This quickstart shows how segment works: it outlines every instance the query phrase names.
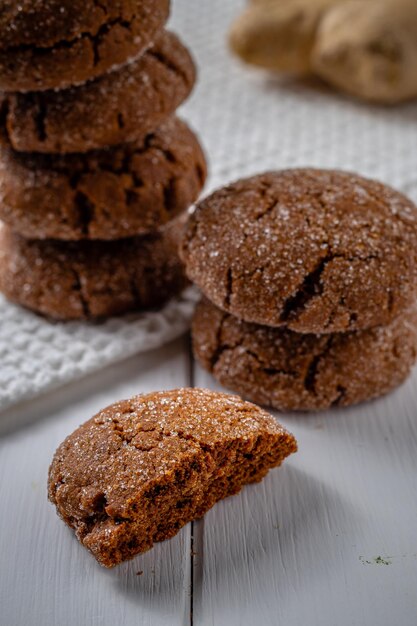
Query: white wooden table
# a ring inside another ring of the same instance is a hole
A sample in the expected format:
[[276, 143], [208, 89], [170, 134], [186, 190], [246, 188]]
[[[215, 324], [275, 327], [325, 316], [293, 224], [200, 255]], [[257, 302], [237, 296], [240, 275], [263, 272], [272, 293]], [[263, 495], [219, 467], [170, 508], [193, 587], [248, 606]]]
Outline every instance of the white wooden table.
[[280, 469], [272, 471], [265, 481], [217, 505], [204, 519], [183, 529], [175, 539], [156, 546], [153, 550], [113, 570], [103, 570], [60, 521], [46, 498], [47, 469], [56, 446], [78, 425], [110, 402], [142, 392], [188, 385], [216, 387], [215, 382], [192, 363], [186, 337], [158, 351], [135, 358], [40, 399], [0, 414], [0, 626], [66, 626], [113, 625], [276, 626], [415, 626], [417, 622], [417, 377], [388, 398], [353, 409], [315, 415], [281, 415], [280, 420], [298, 436], [300, 450]]

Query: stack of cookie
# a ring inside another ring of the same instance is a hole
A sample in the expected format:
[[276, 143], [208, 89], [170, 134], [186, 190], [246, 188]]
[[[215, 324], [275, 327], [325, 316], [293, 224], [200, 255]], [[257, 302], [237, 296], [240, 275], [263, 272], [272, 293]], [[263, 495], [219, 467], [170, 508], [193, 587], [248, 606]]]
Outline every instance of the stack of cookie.
[[175, 35], [163, 29], [169, 13], [169, 0], [28, 0], [23, 3], [8, 3], [0, 12], [0, 217], [4, 223], [0, 231], [0, 290], [11, 299], [40, 313], [59, 319], [94, 318], [157, 306], [182, 289], [185, 281], [177, 254], [178, 217], [198, 197], [206, 176], [206, 163], [196, 136], [175, 115], [176, 108], [189, 96], [195, 81], [195, 67], [188, 52]]
[[400, 385], [407, 377], [416, 359], [417, 347], [416, 283], [417, 253], [417, 209], [410, 200], [385, 185], [351, 174], [333, 171], [299, 169], [266, 174], [239, 182], [215, 193], [199, 204], [187, 227], [181, 249], [188, 275], [201, 289], [205, 297], [198, 307], [193, 324], [194, 352], [200, 363], [222, 383], [254, 401], [281, 410], [315, 410], [349, 405], [382, 395]]

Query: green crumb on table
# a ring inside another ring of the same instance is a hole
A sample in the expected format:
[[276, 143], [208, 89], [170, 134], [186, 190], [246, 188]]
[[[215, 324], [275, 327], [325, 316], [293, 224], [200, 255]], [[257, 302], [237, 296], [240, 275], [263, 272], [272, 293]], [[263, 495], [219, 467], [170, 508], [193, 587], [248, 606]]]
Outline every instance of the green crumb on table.
[[392, 563], [391, 557], [384, 557], [380, 556], [374, 557], [370, 560], [366, 559], [362, 556], [359, 556], [359, 560], [360, 560], [362, 564], [369, 565], [375, 564], [378, 565], [391, 565]]
[[366, 560], [363, 556], [359, 556], [359, 560], [360, 560], [362, 564], [366, 564], [368, 565], [372, 564], [372, 562], [368, 560]]
[[389, 557], [384, 558], [384, 557], [379, 556], [375, 558], [374, 559], [375, 564], [382, 565], [391, 565], [392, 563], [392, 562]]

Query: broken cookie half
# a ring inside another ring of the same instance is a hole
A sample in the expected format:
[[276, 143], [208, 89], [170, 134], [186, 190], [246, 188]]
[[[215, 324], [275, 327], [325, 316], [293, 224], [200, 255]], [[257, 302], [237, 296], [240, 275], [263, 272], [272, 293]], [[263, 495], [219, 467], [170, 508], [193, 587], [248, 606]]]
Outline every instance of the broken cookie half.
[[297, 441], [266, 412], [238, 397], [201, 389], [181, 389], [138, 396], [112, 405], [81, 426], [61, 444], [56, 453], [49, 471], [49, 498], [64, 521], [75, 530], [77, 537], [102, 565], [111, 567], [151, 548], [154, 543], [173, 537], [185, 524], [202, 516], [218, 501], [241, 490], [245, 484], [260, 481], [271, 468], [279, 466], [286, 457], [297, 450]]

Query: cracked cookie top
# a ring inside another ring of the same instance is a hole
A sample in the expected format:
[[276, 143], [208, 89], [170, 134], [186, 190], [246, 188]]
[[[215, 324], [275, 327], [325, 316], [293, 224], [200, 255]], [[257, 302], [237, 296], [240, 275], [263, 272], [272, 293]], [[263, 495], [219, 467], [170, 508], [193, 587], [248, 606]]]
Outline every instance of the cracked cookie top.
[[240, 181], [216, 192], [201, 202], [189, 220], [183, 241], [181, 253], [189, 278], [199, 286], [207, 298], [220, 308], [246, 321], [275, 327], [284, 326], [297, 332], [318, 334], [369, 328], [388, 323], [414, 302], [416, 291], [417, 239], [417, 208], [406, 197], [381, 183], [343, 172], [308, 169], [296, 169], [268, 173]]
[[0, 2], [0, 90], [5, 91], [41, 91], [49, 89], [60, 89], [83, 83], [118, 67], [141, 54], [152, 41], [157, 32], [164, 26], [169, 14], [169, 0], [133, 0], [115, 1], [101, 0], [64, 2], [60, 0], [29, 0], [21, 2]]
[[63, 41], [70, 41], [87, 33], [94, 36], [107, 24], [116, 20], [125, 21], [130, 21], [139, 13], [145, 14], [159, 5], [161, 11], [167, 12], [169, 8], [169, 1], [159, 0], [156, 4], [151, 0], [18, 0], [0, 0], [0, 50], [24, 46], [35, 46], [41, 48], [46, 48]]
[[274, 328], [245, 322], [217, 308], [204, 298], [197, 307], [193, 321], [192, 330], [194, 354], [202, 366], [211, 373], [222, 385], [233, 390], [254, 402], [280, 410], [303, 411], [323, 410], [336, 406], [348, 406], [384, 395], [402, 383], [409, 374], [416, 359], [417, 349], [417, 308], [413, 307], [388, 325], [360, 331], [317, 335], [296, 333], [286, 328]]
[[107, 149], [80, 154], [56, 155], [23, 153], [0, 147], [0, 218], [17, 233], [29, 238], [43, 239], [47, 238], [69, 240], [94, 239], [114, 239], [149, 233], [161, 226], [189, 207], [198, 197], [206, 177], [205, 159], [197, 138], [184, 122], [174, 117], [140, 142], [134, 142]]
[[61, 91], [50, 91], [22, 94], [0, 93], [0, 142], [18, 151], [49, 153], [61, 153], [82, 152], [133, 141], [139, 141], [162, 124], [190, 94], [195, 82], [195, 66], [188, 51], [173, 33], [163, 31], [143, 56], [120, 69], [81, 86]]
[[[49, 474], [49, 499], [58, 506], [61, 515], [72, 520], [85, 520], [99, 510], [99, 502], [105, 509], [106, 514], [112, 518], [141, 517], [134, 505], [139, 496], [181, 468], [183, 460], [199, 451], [215, 453], [218, 446], [222, 449], [237, 440], [242, 442], [255, 440], [262, 436], [279, 437], [288, 448], [287, 455], [296, 450], [296, 440], [266, 412], [252, 404], [245, 402], [238, 397], [202, 389], [179, 389], [170, 391], [151, 393], [113, 404], [80, 427], [61, 444], [56, 453]], [[152, 497], [157, 498], [157, 489]]]
[[152, 234], [111, 241], [85, 241], [29, 240], [17, 235], [0, 222], [0, 291], [10, 300], [48, 317], [59, 320], [94, 319], [160, 307], [184, 289], [187, 283], [177, 252], [178, 243], [183, 227], [183, 216], [179, 216]]

